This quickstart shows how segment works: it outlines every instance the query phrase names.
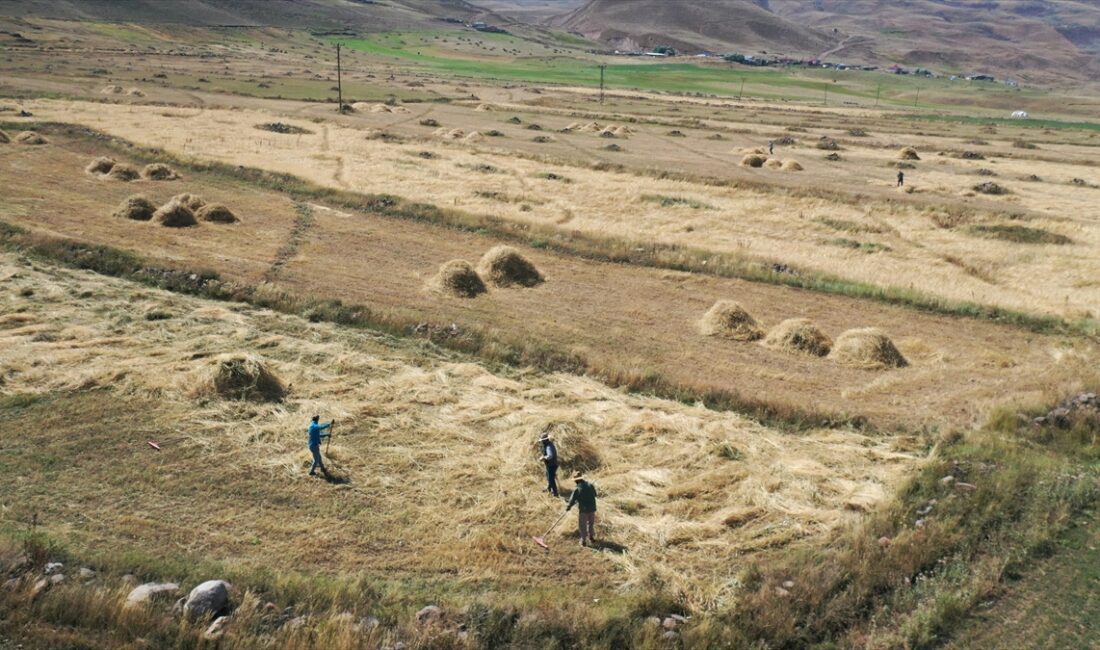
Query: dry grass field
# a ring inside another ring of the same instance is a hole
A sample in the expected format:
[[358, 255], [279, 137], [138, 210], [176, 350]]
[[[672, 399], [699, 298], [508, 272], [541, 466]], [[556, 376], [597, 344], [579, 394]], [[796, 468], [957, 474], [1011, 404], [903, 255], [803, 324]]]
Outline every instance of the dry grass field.
[[[1088, 91], [972, 91], [940, 83], [910, 102], [911, 80], [891, 80], [880, 107], [868, 76], [844, 80], [820, 102], [824, 73], [753, 75], [742, 99], [722, 64], [612, 67], [605, 100], [588, 84], [589, 43], [549, 30], [485, 36], [425, 18], [415, 2], [385, 7], [386, 23], [345, 43], [344, 112], [336, 112], [330, 32], [275, 28], [202, 28], [0, 17], [0, 419], [0, 642], [31, 648], [493, 648], [752, 647], [924, 648], [996, 645], [966, 620], [1067, 539], [1094, 540], [1099, 416], [1054, 408], [1068, 396], [1095, 392], [1100, 290], [1100, 175]], [[548, 538], [549, 552], [532, 543], [563, 507], [544, 492], [537, 437], [548, 430], [557, 438], [566, 476], [583, 470], [601, 490], [597, 548], [578, 550], [572, 515]], [[220, 576], [237, 585], [220, 641], [162, 607], [126, 608], [127, 575], [190, 586]], [[336, 420], [330, 483], [310, 476], [304, 429], [312, 413]], [[226, 382], [258, 362], [271, 373], [263, 398], [242, 399]], [[70, 581], [38, 589], [37, 576], [49, 560], [64, 560]], [[441, 625], [420, 625], [414, 613], [433, 602], [448, 612]], [[1054, 591], [1041, 580], [1006, 597], [1037, 611], [1031, 591]], [[1019, 101], [1036, 119], [1006, 120]], [[98, 577], [77, 581], [76, 566], [95, 567]], [[1027, 636], [1062, 623], [1042, 616]], [[1018, 623], [1008, 611], [992, 608], [987, 618]]]

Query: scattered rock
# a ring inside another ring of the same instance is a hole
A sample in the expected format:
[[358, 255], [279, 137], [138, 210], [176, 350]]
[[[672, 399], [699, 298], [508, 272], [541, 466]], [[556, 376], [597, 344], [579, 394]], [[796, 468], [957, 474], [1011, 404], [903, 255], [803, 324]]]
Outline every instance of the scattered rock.
[[775, 592], [776, 596], [783, 597], [788, 597], [790, 593], [789, 591], [781, 587], [775, 587]]
[[42, 578], [37, 581], [31, 589], [30, 596], [32, 600], [36, 598], [50, 588], [51, 584], [50, 580], [47, 578]]
[[209, 580], [198, 585], [191, 591], [183, 607], [184, 614], [193, 621], [208, 615], [216, 615], [224, 611], [229, 603], [229, 596], [230, 584], [221, 580]]
[[794, 581], [790, 580], [787, 580], [782, 583], [782, 587], [789, 590], [793, 588], [795, 585]]
[[66, 581], [66, 576], [61, 573], [56, 573], [51, 575], [49, 579], [51, 586], [55, 586], [61, 584]]
[[958, 489], [969, 492], [977, 491], [977, 486], [971, 483], [961, 482], [956, 482], [954, 486]]
[[94, 579], [97, 575], [96, 571], [86, 567], [79, 568], [78, 574], [81, 580], [90, 580]]
[[662, 623], [662, 619], [656, 616], [650, 616], [645, 619], [644, 624], [649, 627], [660, 627]]
[[422, 626], [428, 626], [442, 623], [445, 617], [445, 613], [443, 609], [434, 605], [428, 605], [417, 612], [416, 619], [417, 623]]
[[664, 629], [669, 630], [675, 630], [679, 626], [679, 622], [670, 616], [663, 619], [661, 624]]
[[230, 621], [231, 616], [220, 616], [213, 621], [207, 628], [203, 636], [205, 640], [216, 640], [220, 638], [224, 635], [226, 627]]
[[940, 484], [944, 486], [949, 486], [956, 481], [955, 476], [948, 475], [940, 479]]
[[[164, 599], [178, 592], [179, 586], [174, 583], [145, 583], [133, 589], [127, 597], [126, 602], [126, 606], [134, 606], [157, 600]], [[122, 580], [126, 583], [126, 575]]]
[[65, 564], [58, 562], [50, 562], [45, 565], [44, 572], [45, 575], [51, 575], [58, 572], [62, 570]]

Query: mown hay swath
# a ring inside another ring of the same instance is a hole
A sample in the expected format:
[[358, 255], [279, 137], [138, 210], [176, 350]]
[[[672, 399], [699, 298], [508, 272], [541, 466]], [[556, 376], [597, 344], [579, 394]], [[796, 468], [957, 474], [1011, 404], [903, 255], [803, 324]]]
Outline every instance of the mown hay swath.
[[875, 327], [849, 330], [841, 334], [837, 339], [828, 358], [850, 366], [872, 369], [900, 368], [907, 366], [908, 362], [898, 350], [889, 337]]
[[14, 139], [18, 143], [28, 145], [41, 145], [48, 144], [48, 140], [44, 137], [37, 133], [32, 131], [23, 131]]
[[757, 322], [739, 303], [731, 300], [719, 300], [706, 312], [700, 323], [700, 330], [703, 335], [720, 337], [740, 341], [752, 341], [760, 339], [764, 334]]
[[518, 286], [531, 287], [543, 282], [545, 278], [532, 263], [525, 258], [519, 251], [511, 247], [501, 245], [491, 249], [480, 259], [477, 270], [479, 274], [491, 284], [500, 287]]
[[197, 397], [266, 402], [279, 402], [286, 396], [286, 389], [281, 381], [271, 371], [261, 357], [255, 355], [240, 353], [231, 353], [216, 357], [205, 367], [200, 370], [192, 393]]
[[764, 346], [781, 351], [818, 356], [826, 356], [830, 352], [833, 341], [810, 320], [802, 317], [784, 320], [769, 331], [763, 342]]
[[473, 298], [487, 291], [485, 284], [472, 265], [464, 260], [452, 260], [443, 264], [436, 275], [428, 283], [429, 287], [444, 294], [464, 298]]
[[182, 228], [194, 226], [198, 224], [193, 211], [187, 206], [174, 199], [173, 199], [158, 209], [153, 215], [153, 220], [162, 226], [174, 228]]
[[127, 198], [123, 201], [113, 214], [116, 217], [139, 221], [150, 221], [157, 210], [157, 207], [150, 200], [143, 196], [139, 195], [135, 195]]

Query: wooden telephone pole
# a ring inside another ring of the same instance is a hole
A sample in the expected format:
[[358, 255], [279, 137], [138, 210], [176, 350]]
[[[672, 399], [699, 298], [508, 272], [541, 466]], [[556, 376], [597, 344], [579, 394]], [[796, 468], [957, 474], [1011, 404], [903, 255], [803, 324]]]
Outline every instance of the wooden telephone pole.
[[341, 53], [341, 45], [337, 42], [336, 47], [338, 75], [338, 112], [343, 114], [344, 106], [342, 99], [342, 76]]
[[605, 74], [606, 64], [602, 64], [599, 66], [600, 70], [600, 104], [604, 104], [604, 100]]

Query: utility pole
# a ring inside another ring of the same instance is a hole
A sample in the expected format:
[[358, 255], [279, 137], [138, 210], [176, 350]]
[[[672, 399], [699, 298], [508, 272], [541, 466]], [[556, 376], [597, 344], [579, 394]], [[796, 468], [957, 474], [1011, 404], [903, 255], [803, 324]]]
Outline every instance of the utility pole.
[[875, 107], [878, 107], [881, 93], [881, 84], [879, 84], [877, 88], [876, 94]]
[[599, 66], [600, 70], [600, 99], [599, 99], [601, 106], [604, 102], [605, 73], [606, 64], [602, 64]]
[[744, 86], [745, 84], [745, 79], [743, 76], [741, 79], [740, 89], [739, 90], [738, 101], [742, 100]]
[[341, 53], [341, 45], [337, 42], [336, 47], [338, 74], [338, 113], [343, 113], [344, 107], [342, 99], [342, 76]]
[[824, 93], [824, 103], [827, 107], [828, 101], [828, 86], [825, 86]]
[[916, 91], [916, 97], [914, 103], [914, 108], [916, 108], [919, 102], [919, 99], [920, 87], [918, 84]]

